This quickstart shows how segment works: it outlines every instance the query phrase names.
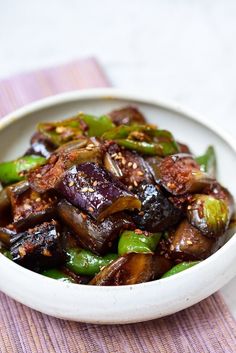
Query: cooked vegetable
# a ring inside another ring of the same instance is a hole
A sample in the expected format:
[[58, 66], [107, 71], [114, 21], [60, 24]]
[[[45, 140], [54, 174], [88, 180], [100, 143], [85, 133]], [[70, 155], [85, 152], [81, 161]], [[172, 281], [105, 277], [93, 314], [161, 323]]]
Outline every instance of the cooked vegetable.
[[216, 156], [215, 151], [213, 146], [209, 146], [206, 151], [204, 155], [198, 156], [200, 157], [195, 158], [196, 162], [199, 164], [201, 171], [209, 173], [208, 174], [208, 175], [214, 178], [216, 177]]
[[72, 249], [67, 250], [68, 262], [67, 260], [66, 266], [75, 273], [81, 275], [89, 276], [93, 276], [97, 274], [103, 267], [109, 265], [112, 261], [117, 259], [118, 255], [117, 254], [113, 254], [111, 253], [104, 256], [98, 256], [87, 250], [76, 248]]
[[41, 133], [37, 132], [32, 136], [30, 143], [32, 143], [31, 144], [30, 148], [27, 151], [25, 155], [38, 155], [43, 157], [48, 158], [56, 148], [57, 146], [54, 144], [53, 144], [51, 140]]
[[68, 202], [62, 199], [58, 206], [58, 213], [60, 218], [64, 223], [70, 227], [79, 243], [86, 249], [90, 250], [96, 254], [103, 254], [108, 251], [113, 245], [114, 241], [124, 229], [134, 229], [135, 225], [133, 223], [127, 215], [123, 213], [118, 213], [110, 216], [101, 222], [98, 222], [94, 220], [88, 215], [82, 212]]
[[140, 209], [141, 204], [137, 197], [125, 188], [123, 184], [122, 184], [103, 168], [94, 163], [89, 163], [89, 162], [74, 166], [65, 173], [57, 185], [57, 190], [71, 203], [89, 214], [94, 219], [99, 221], [114, 213], [128, 209]]
[[12, 161], [0, 163], [0, 181], [5, 184], [10, 184], [24, 179], [25, 177], [25, 173], [31, 169], [35, 168], [37, 166], [41, 165], [45, 163], [45, 158], [44, 158], [40, 156], [32, 155], [30, 156], [24, 156], [18, 159]]
[[49, 193], [40, 194], [30, 188], [28, 181], [23, 181], [12, 185], [7, 188], [7, 193], [11, 203], [13, 218], [14, 225], [17, 231], [21, 231], [30, 228], [35, 225], [47, 220], [51, 220], [56, 213], [56, 208], [57, 198], [54, 193]]
[[76, 164], [83, 163], [86, 161], [101, 163], [101, 152], [100, 148], [90, 143], [86, 148], [81, 147], [88, 142], [87, 140], [83, 141], [79, 140], [72, 143], [68, 143], [67, 145], [60, 148], [52, 154], [48, 161], [45, 165], [35, 169], [29, 173], [28, 179], [32, 188], [33, 189], [38, 192], [41, 193], [45, 192], [56, 187], [56, 185], [60, 180], [64, 172]]
[[199, 260], [204, 259], [214, 252], [217, 245], [214, 239], [209, 238], [204, 236], [198, 229], [194, 227], [185, 219], [177, 228], [173, 233], [169, 239], [170, 245], [169, 249], [171, 257], [184, 261]]
[[105, 115], [98, 117], [97, 117], [90, 115], [83, 115], [82, 113], [81, 118], [87, 125], [88, 127], [88, 136], [93, 136], [97, 137], [102, 136], [102, 134], [111, 129], [115, 127], [116, 126], [112, 123], [111, 118]]
[[216, 157], [214, 148], [210, 146], [202, 157], [194, 157], [187, 145], [176, 141], [171, 132], [146, 123], [144, 116], [136, 108], [128, 106], [111, 112], [107, 115], [96, 116], [80, 113], [64, 121], [40, 123], [37, 132], [32, 136], [30, 146], [24, 156], [14, 161], [0, 163], [0, 251], [17, 263], [44, 275], [67, 283], [99, 285], [130, 285], [167, 277], [184, 270], [213, 254], [231, 238], [236, 229], [234, 199], [230, 192], [215, 179], [216, 169]]
[[181, 272], [194, 266], [201, 262], [199, 261], [192, 261], [188, 262], [183, 262], [179, 264], [176, 265], [168, 271], [162, 276], [162, 278], [166, 278]]
[[150, 232], [157, 232], [162, 231], [169, 228], [179, 222], [182, 215], [180, 210], [168, 199], [157, 185], [143, 183], [138, 186], [136, 190], [137, 195], [142, 203], [141, 211], [134, 213], [133, 217], [134, 221], [140, 229], [146, 230]]
[[199, 165], [194, 160], [191, 155], [185, 154], [177, 154], [175, 155], [169, 156], [163, 159], [159, 165], [159, 176], [160, 182], [168, 191], [174, 195], [181, 195], [188, 192], [192, 193], [201, 191], [204, 187], [215, 181], [205, 173], [201, 171]]
[[50, 269], [42, 272], [42, 276], [43, 275], [47, 277], [51, 277], [49, 278], [55, 279], [62, 282], [69, 283], [75, 283], [75, 281], [70, 276], [66, 275], [63, 271], [56, 269]]
[[118, 245], [118, 253], [119, 255], [123, 255], [129, 253], [153, 253], [155, 250], [157, 245], [160, 240], [161, 236], [161, 233], [154, 233], [142, 232], [141, 230], [137, 229], [134, 231], [126, 231], [121, 234]]
[[145, 124], [146, 122], [146, 120], [142, 113], [136, 108], [132, 106], [128, 106], [126, 107], [121, 109], [115, 110], [109, 113], [108, 116], [110, 116], [113, 122], [117, 125], [122, 125], [141, 124]]
[[221, 199], [217, 199], [211, 196], [206, 195], [196, 194], [193, 198], [187, 209], [187, 216], [190, 223], [201, 231], [206, 236], [215, 238], [221, 236], [226, 230], [229, 224], [231, 215], [230, 214], [229, 209], [225, 201]]
[[13, 260], [14, 261], [26, 267], [37, 271], [48, 268], [57, 266], [65, 261], [65, 255], [61, 246], [61, 240], [60, 242], [61, 235], [58, 224], [55, 220], [51, 222], [45, 222], [40, 225], [30, 229], [22, 233], [19, 233], [12, 237], [11, 238], [11, 244], [12, 244], [10, 249]]
[[108, 286], [113, 285], [128, 285], [140, 283], [152, 280], [160, 277], [166, 272], [170, 269], [171, 265], [170, 261], [162, 257], [150, 254], [135, 253], [131, 253], [120, 257], [107, 266], [94, 277], [90, 283], [90, 284], [103, 286], [106, 285]]

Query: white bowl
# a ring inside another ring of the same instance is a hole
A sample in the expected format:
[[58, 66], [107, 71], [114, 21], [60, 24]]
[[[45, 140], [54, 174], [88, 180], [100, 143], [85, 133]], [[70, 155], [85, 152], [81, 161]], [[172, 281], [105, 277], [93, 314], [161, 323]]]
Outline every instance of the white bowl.
[[[0, 290], [20, 302], [32, 308], [47, 314], [60, 318], [93, 323], [126, 323], [143, 321], [160, 317], [171, 314], [195, 304], [213, 293], [219, 289], [235, 276], [236, 272], [235, 259], [236, 236], [232, 239], [213, 255], [198, 265], [186, 271], [169, 278], [136, 285], [116, 287], [100, 287], [62, 283], [35, 273], [21, 267], [0, 255]], [[9, 115], [0, 121], [0, 160], [7, 160], [21, 155], [26, 149], [28, 142], [37, 122], [44, 121], [58, 120], [70, 116], [79, 111], [83, 111], [96, 114], [105, 113], [111, 110], [131, 103], [137, 105], [145, 114], [151, 122], [172, 131], [178, 140], [188, 143], [195, 153], [202, 153], [208, 144], [213, 144], [216, 148], [218, 158], [219, 174], [220, 181], [236, 195], [236, 186], [234, 173], [236, 162], [236, 146], [231, 138], [215, 127], [210, 126], [206, 120], [189, 113], [177, 106], [111, 89], [101, 89], [84, 91], [72, 92], [48, 98], [25, 107]]]

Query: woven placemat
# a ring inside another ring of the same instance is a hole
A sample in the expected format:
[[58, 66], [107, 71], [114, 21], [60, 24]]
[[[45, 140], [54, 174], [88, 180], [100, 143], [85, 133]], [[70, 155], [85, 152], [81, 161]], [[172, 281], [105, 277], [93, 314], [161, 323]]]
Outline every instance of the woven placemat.
[[[216, 294], [196, 305], [179, 313], [164, 318], [143, 323], [111, 326], [85, 324], [61, 320], [36, 312], [0, 293], [0, 353], [76, 353], [80, 352], [103, 353], [150, 353], [154, 352], [169, 353], [203, 353], [207, 352], [218, 353], [236, 353], [236, 324], [220, 295]], [[40, 98], [65, 91], [85, 88], [109, 86], [109, 82], [94, 58], [75, 61], [65, 65], [24, 74], [0, 81], [0, 117], [23, 105]]]

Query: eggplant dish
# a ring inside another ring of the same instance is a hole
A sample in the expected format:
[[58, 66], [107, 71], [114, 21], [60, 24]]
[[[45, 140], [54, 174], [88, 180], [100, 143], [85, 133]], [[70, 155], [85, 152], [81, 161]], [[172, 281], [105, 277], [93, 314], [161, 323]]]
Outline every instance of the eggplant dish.
[[216, 159], [214, 147], [210, 146], [203, 155], [196, 157], [186, 145], [175, 140], [171, 132], [147, 123], [142, 113], [136, 107], [128, 106], [98, 117], [81, 113], [64, 121], [40, 123], [30, 141], [30, 146], [24, 155], [15, 160], [0, 163], [0, 249], [3, 255], [20, 265], [43, 275], [65, 282], [103, 286], [110, 285], [125, 285], [141, 283], [167, 277], [194, 266], [218, 250], [234, 233], [234, 201], [231, 193], [216, 180]]

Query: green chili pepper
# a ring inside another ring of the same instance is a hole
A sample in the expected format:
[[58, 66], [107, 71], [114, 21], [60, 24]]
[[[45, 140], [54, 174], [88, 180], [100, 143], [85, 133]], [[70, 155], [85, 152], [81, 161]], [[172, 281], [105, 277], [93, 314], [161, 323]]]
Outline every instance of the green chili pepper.
[[13, 259], [11, 254], [9, 250], [2, 248], [0, 251], [4, 256], [11, 260]]
[[196, 158], [195, 159], [198, 164], [199, 164], [200, 168], [203, 172], [207, 172], [211, 177], [215, 177], [216, 175], [217, 164], [216, 160], [216, 156], [215, 151], [213, 146], [209, 146], [204, 154]]
[[71, 283], [75, 283], [75, 281], [69, 276], [64, 273], [64, 272], [57, 269], [51, 269], [47, 270], [46, 269], [43, 273], [42, 271], [42, 275], [58, 280], [62, 282]]
[[34, 155], [30, 156], [25, 156], [13, 161], [4, 162], [0, 163], [0, 181], [5, 184], [8, 184], [20, 181], [24, 179], [24, 177], [22, 173], [31, 169], [37, 166], [44, 164], [46, 160], [45, 158], [40, 156]]
[[115, 126], [112, 121], [110, 117], [104, 115], [99, 117], [94, 116], [90, 115], [81, 115], [81, 119], [87, 124], [88, 128], [88, 135], [97, 137], [101, 136], [107, 131], [114, 128]]
[[161, 277], [162, 278], [170, 277], [171, 276], [183, 271], [192, 267], [196, 265], [202, 261], [192, 261], [190, 262], [183, 262], [178, 264], [172, 268]]
[[101, 269], [103, 267], [108, 265], [109, 264], [119, 256], [116, 254], [108, 254], [102, 257], [103, 256], [98, 256], [87, 250], [74, 248], [72, 249], [67, 250], [67, 254], [69, 259], [66, 265], [69, 269], [73, 271], [74, 273], [82, 275], [93, 276], [98, 273]]
[[138, 234], [133, 231], [124, 231], [121, 235], [118, 244], [118, 252], [119, 256], [129, 253], [152, 253], [155, 251], [156, 247], [159, 242], [161, 238], [162, 233], [156, 233], [145, 235], [144, 233], [140, 234]]
[[54, 122], [44, 123], [39, 123], [37, 127], [38, 131], [42, 133], [45, 136], [50, 139], [50, 140], [54, 145], [59, 146], [70, 141], [80, 138], [83, 133], [83, 129], [81, 123], [81, 119], [79, 115], [78, 116], [58, 122], [52, 123]]

